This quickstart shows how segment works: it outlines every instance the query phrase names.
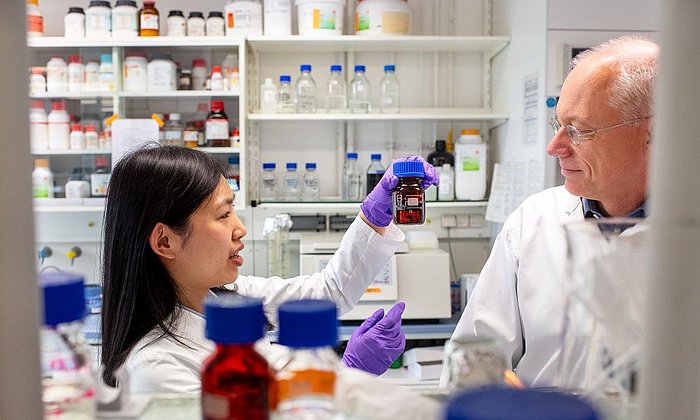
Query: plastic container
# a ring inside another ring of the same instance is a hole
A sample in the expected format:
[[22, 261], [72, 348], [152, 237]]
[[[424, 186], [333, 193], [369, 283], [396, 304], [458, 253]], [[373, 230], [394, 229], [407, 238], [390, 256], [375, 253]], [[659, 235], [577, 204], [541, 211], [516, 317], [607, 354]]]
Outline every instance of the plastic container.
[[316, 113], [316, 84], [311, 74], [312, 66], [308, 64], [303, 64], [299, 67], [301, 73], [295, 84], [296, 98], [296, 105], [295, 109], [297, 113]]
[[69, 55], [69, 62], [67, 67], [68, 81], [68, 92], [73, 93], [80, 93], [84, 89], [85, 77], [85, 67], [82, 61], [82, 57], [79, 55]]
[[139, 35], [139, 11], [136, 1], [132, 0], [117, 0], [116, 4], [112, 12], [112, 37], [117, 39], [134, 38]]
[[355, 33], [358, 35], [369, 35], [373, 36], [390, 35], [406, 35], [410, 34], [410, 29], [411, 11], [407, 0], [363, 0], [356, 6], [355, 17]]
[[85, 91], [90, 92], [95, 92], [99, 91], [99, 70], [100, 66], [98, 62], [94, 61], [89, 61], [85, 66]]
[[351, 113], [367, 113], [371, 111], [371, 88], [370, 83], [365, 74], [365, 65], [355, 65], [355, 75], [350, 84], [349, 107]]
[[68, 77], [68, 72], [67, 65], [63, 58], [59, 56], [53, 56], [47, 63], [46, 68], [47, 92], [54, 93], [61, 93], [67, 91]]
[[282, 193], [285, 201], [299, 201], [300, 197], [300, 182], [299, 175], [297, 171], [297, 164], [293, 162], [288, 162], [286, 165], [286, 171], [284, 177], [284, 181]]
[[318, 35], [322, 36], [333, 35], [342, 35], [344, 18], [345, 0], [295, 0], [297, 6], [299, 35]]
[[96, 125], [92, 124], [85, 125], [85, 149], [99, 149], [99, 138]]
[[265, 83], [261, 85], [260, 90], [260, 109], [261, 113], [277, 113], [277, 98], [278, 96], [277, 87], [274, 83], [271, 78], [266, 78]]
[[[226, 419], [231, 418], [264, 419], [269, 418], [269, 390], [272, 380], [271, 371], [266, 361], [255, 349], [255, 343], [263, 337], [266, 322], [261, 299], [248, 298], [233, 294], [229, 294], [218, 297], [207, 297], [205, 303], [206, 337], [216, 343], [216, 350], [202, 363], [202, 419]], [[237, 325], [233, 328], [230, 322], [235, 319]]]
[[283, 303], [279, 306], [279, 344], [290, 348], [289, 361], [275, 375], [277, 391], [277, 411], [281, 418], [328, 419], [335, 418], [334, 395], [336, 376], [339, 360], [333, 348], [338, 343], [338, 330], [337, 309], [335, 303], [327, 300], [302, 299]]
[[144, 55], [127, 55], [124, 61], [123, 70], [123, 90], [127, 92], [145, 92], [148, 88], [148, 62]]
[[212, 66], [212, 71], [210, 77], [210, 91], [221, 91], [224, 89], [223, 76], [221, 66]]
[[98, 80], [99, 90], [102, 92], [110, 92], [114, 91], [114, 79], [112, 59], [112, 55], [108, 53], [100, 54], [100, 60]]
[[89, 182], [85, 181], [83, 177], [83, 172], [81, 168], [74, 168], [72, 173], [68, 181], [65, 186], [65, 197], [71, 199], [86, 198], [90, 197], [90, 186]]
[[347, 90], [345, 80], [342, 74], [342, 65], [331, 65], [330, 70], [330, 76], [328, 80], [325, 101], [326, 112], [331, 113], [342, 113], [347, 112]]
[[70, 147], [70, 118], [68, 113], [65, 109], [65, 103], [61, 101], [52, 102], [52, 109], [48, 116], [48, 137], [49, 149], [54, 150], [68, 150]]
[[184, 14], [181, 10], [170, 10], [167, 17], [166, 22], [166, 36], [178, 36], [182, 37], [187, 35], [186, 17], [185, 19]]
[[33, 198], [54, 198], [53, 185], [53, 174], [49, 168], [49, 163], [47, 159], [35, 159], [35, 168], [32, 174], [32, 184]]
[[485, 199], [487, 179], [487, 146], [483, 142], [478, 129], [466, 129], [461, 131], [461, 135], [455, 144], [455, 195], [458, 200], [481, 200]]
[[206, 60], [198, 58], [193, 60], [192, 65], [192, 90], [204, 90], [207, 77], [207, 71]]
[[395, 74], [395, 65], [385, 65], [384, 68], [385, 73], [380, 83], [380, 113], [399, 113], [400, 109], [400, 86], [399, 81]]
[[449, 163], [445, 163], [437, 170], [439, 171], [440, 183], [438, 187], [438, 191], [437, 195], [438, 201], [453, 201], [455, 197], [454, 182], [454, 170]]
[[85, 149], [85, 137], [84, 133], [80, 124], [73, 124], [71, 129], [69, 141], [71, 150], [81, 150]]
[[42, 382], [42, 399], [44, 406], [44, 418], [87, 419], [96, 418], [97, 410], [94, 373], [91, 369], [90, 355], [83, 333], [83, 318], [86, 312], [84, 292], [84, 280], [80, 275], [63, 272], [44, 272], [39, 275], [39, 285], [43, 296], [44, 320], [40, 335]]
[[72, 40], [85, 38], [85, 14], [82, 7], [69, 7], [68, 13], [64, 16], [64, 38]]
[[262, 172], [259, 195], [261, 200], [268, 201], [272, 201], [276, 199], [277, 195], [277, 184], [275, 171], [276, 165], [275, 163], [263, 163], [262, 168], [263, 172]]
[[175, 91], [177, 86], [177, 69], [169, 54], [159, 53], [157, 52], [152, 54], [152, 59], [147, 66], [147, 92], [158, 92]]
[[34, 95], [39, 94], [46, 92], [46, 79], [44, 76], [44, 71], [42, 67], [31, 67], [30, 86], [30, 94]]
[[320, 193], [318, 173], [316, 171], [316, 163], [310, 162], [305, 164], [305, 169], [306, 171], [303, 177], [302, 188], [302, 201], [320, 201]]
[[392, 194], [392, 206], [394, 218], [393, 219], [395, 224], [423, 224], [425, 221], [425, 198], [422, 180], [425, 176], [423, 164], [419, 161], [401, 161], [393, 163], [393, 174], [400, 179]]
[[267, 36], [287, 36], [292, 35], [292, 0], [264, 0], [264, 34]]
[[106, 156], [97, 156], [95, 159], [95, 172], [90, 175], [91, 193], [93, 197], [105, 197], [107, 194], [108, 187], [111, 176], [108, 165], [108, 160]]
[[226, 36], [233, 36], [263, 35], [263, 22], [262, 5], [259, 0], [234, 0], [225, 6], [226, 22]]
[[230, 90], [237, 91], [239, 88], [239, 73], [238, 58], [237, 54], [227, 54], [225, 58], [222, 63], [222, 71], [224, 79], [224, 90]]
[[187, 36], [206, 36], [206, 21], [202, 12], [196, 11], [191, 11], [187, 19]]
[[238, 193], [240, 190], [240, 157], [237, 155], [228, 157], [228, 167], [226, 171], [226, 179], [229, 186], [234, 193]]
[[371, 163], [366, 172], [366, 189], [368, 195], [379, 182], [386, 171], [385, 167], [381, 163], [381, 154], [371, 154]]
[[357, 153], [349, 152], [351, 153], [347, 153], [343, 173], [342, 196], [343, 200], [352, 201], [359, 201], [361, 197], [362, 177], [357, 161], [358, 156]]
[[45, 150], [49, 149], [48, 134], [48, 117], [44, 107], [44, 102], [40, 100], [32, 100], [29, 117], [30, 129], [30, 145], [32, 151]]
[[294, 90], [291, 85], [291, 76], [287, 75], [281, 75], [279, 79], [279, 86], [277, 108], [277, 113], [295, 113], [295, 95]]
[[105, 1], [91, 0], [85, 14], [85, 36], [93, 40], [98, 39], [111, 38], [111, 32], [112, 10], [109, 1]]
[[205, 27], [206, 36], [225, 36], [225, 21], [223, 13], [218, 11], [210, 11], [206, 20]]
[[39, 8], [38, 4], [38, 0], [26, 0], [26, 25], [27, 31], [26, 33], [28, 37], [34, 37], [43, 36], [44, 30], [44, 26], [43, 17]]

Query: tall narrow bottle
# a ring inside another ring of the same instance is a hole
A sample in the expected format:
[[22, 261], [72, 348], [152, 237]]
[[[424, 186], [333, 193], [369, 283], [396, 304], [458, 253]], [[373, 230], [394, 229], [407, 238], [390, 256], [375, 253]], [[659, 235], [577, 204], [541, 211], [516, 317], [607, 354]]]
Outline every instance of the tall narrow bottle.
[[343, 174], [343, 192], [342, 196], [343, 200], [354, 201], [360, 200], [361, 196], [361, 175], [357, 161], [358, 155], [352, 152], [347, 154], [347, 157]]
[[301, 64], [300, 69], [301, 73], [295, 84], [296, 96], [297, 94], [296, 109], [296, 113], [316, 113], [316, 108], [315, 98], [316, 94], [316, 85], [311, 73], [312, 66], [307, 64]]
[[281, 75], [279, 79], [279, 88], [277, 100], [277, 113], [295, 113], [295, 95], [294, 90], [291, 85], [291, 76], [287, 75]]
[[368, 113], [371, 109], [371, 90], [370, 83], [365, 74], [365, 65], [355, 65], [355, 74], [350, 85], [349, 105], [351, 113]]
[[347, 106], [347, 98], [346, 94], [347, 90], [345, 80], [342, 74], [342, 65], [331, 65], [330, 69], [331, 73], [328, 81], [325, 102], [326, 111], [329, 113], [341, 113], [346, 112]]
[[274, 163], [263, 163], [263, 172], [261, 177], [260, 192], [260, 199], [264, 201], [272, 201], [276, 199], [277, 195], [277, 184], [275, 172], [276, 164]]
[[320, 197], [319, 179], [316, 170], [316, 163], [312, 162], [308, 162], [305, 166], [306, 171], [303, 177], [302, 188], [302, 197], [303, 201], [318, 201]]
[[383, 113], [398, 113], [400, 106], [400, 95], [399, 82], [395, 74], [395, 65], [385, 65], [384, 68], [385, 73], [381, 81], [380, 100], [380, 111]]
[[371, 163], [367, 170], [367, 187], [366, 189], [368, 195], [379, 182], [386, 171], [385, 167], [381, 163], [381, 154], [371, 154]]
[[293, 162], [288, 162], [286, 165], [286, 172], [284, 177], [283, 194], [285, 201], [298, 201], [300, 197], [300, 183], [299, 176], [297, 172], [297, 164]]

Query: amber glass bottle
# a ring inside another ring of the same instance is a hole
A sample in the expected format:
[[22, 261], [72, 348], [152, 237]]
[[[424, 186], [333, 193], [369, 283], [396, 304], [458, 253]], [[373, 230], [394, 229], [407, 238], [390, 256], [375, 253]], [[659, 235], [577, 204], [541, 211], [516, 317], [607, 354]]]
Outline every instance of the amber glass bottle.
[[400, 161], [393, 164], [393, 174], [399, 178], [399, 182], [393, 192], [393, 209], [394, 223], [399, 224], [423, 224], [425, 221], [425, 194], [422, 181], [425, 176], [423, 164], [419, 161]]
[[139, 36], [159, 36], [159, 31], [160, 27], [159, 20], [159, 13], [155, 6], [155, 1], [151, 0], [145, 0], [142, 8], [139, 13]]

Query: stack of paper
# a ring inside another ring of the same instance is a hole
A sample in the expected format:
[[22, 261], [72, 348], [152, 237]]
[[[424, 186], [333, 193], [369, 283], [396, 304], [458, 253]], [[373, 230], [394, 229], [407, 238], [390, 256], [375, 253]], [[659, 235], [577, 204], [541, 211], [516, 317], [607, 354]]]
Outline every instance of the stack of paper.
[[403, 364], [412, 375], [421, 380], [432, 380], [439, 379], [442, 371], [444, 346], [437, 346], [433, 347], [420, 347], [411, 349], [404, 353], [403, 358]]

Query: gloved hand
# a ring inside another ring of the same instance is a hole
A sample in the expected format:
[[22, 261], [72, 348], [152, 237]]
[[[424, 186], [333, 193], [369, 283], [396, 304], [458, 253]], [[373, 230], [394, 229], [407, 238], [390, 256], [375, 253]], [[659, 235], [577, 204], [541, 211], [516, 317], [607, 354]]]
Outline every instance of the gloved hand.
[[425, 189], [432, 185], [438, 186], [439, 182], [439, 175], [433, 166], [419, 156], [409, 156], [395, 160], [391, 164], [384, 174], [379, 182], [367, 196], [362, 203], [360, 207], [363, 213], [369, 222], [379, 227], [387, 227], [393, 218], [392, 209], [392, 192], [398, 183], [398, 178], [393, 173], [393, 163], [400, 161], [410, 161], [417, 160], [423, 163], [425, 175], [422, 182]]
[[384, 318], [384, 310], [380, 308], [364, 321], [353, 333], [348, 342], [342, 361], [346, 366], [359, 369], [377, 375], [384, 373], [392, 363], [403, 351], [405, 347], [405, 334], [401, 329], [401, 316], [405, 308], [405, 302], [399, 302], [390, 309]]

